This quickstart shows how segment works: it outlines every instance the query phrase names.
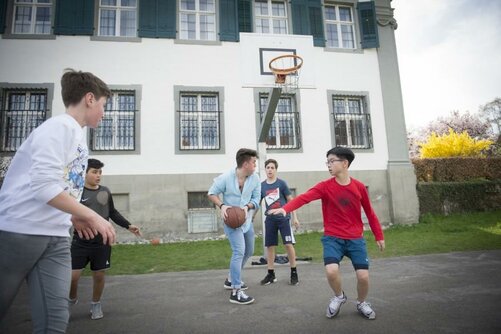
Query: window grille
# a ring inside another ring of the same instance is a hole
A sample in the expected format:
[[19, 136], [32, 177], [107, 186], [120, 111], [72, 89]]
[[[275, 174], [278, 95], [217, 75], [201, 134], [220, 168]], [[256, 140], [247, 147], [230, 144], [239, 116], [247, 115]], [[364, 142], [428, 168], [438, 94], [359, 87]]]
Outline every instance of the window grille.
[[[299, 113], [295, 111], [295, 101], [294, 96], [290, 95], [291, 96], [282, 96], [279, 100], [266, 141], [269, 149], [297, 149], [301, 147], [299, 117]], [[262, 94], [260, 97], [260, 108], [259, 112], [260, 116], [261, 121], [268, 106], [268, 94]]]
[[220, 150], [220, 115], [218, 94], [200, 93], [186, 93], [181, 93], [180, 100], [179, 120], [180, 150]]
[[333, 105], [334, 130], [335, 136], [335, 142], [336, 146], [342, 146], [352, 148], [358, 148], [367, 149], [373, 147], [370, 114], [366, 112], [364, 102], [362, 97], [351, 97], [334, 96], [332, 101]]
[[112, 91], [112, 95], [107, 101], [105, 108], [104, 116], [99, 126], [95, 129], [91, 129], [91, 149], [95, 151], [126, 151], [135, 150], [136, 116], [137, 113], [135, 91]]
[[48, 110], [47, 101], [47, 90], [4, 90], [0, 98], [0, 111], [1, 117], [0, 121], [1, 131], [1, 152], [15, 152], [35, 128], [45, 121]]
[[218, 218], [213, 203], [208, 200], [207, 192], [188, 192], [188, 233], [206, 233], [217, 232], [218, 226]]

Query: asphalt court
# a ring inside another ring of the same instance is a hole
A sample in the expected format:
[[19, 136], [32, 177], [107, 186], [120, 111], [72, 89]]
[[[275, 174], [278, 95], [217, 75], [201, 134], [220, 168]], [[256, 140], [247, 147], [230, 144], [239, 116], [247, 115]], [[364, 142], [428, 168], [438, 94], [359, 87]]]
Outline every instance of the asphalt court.
[[[376, 320], [366, 320], [358, 314], [355, 307], [356, 293], [355, 275], [349, 261], [343, 261], [341, 268], [343, 276], [343, 288], [348, 298], [337, 317], [330, 319], [326, 318], [325, 311], [332, 294], [326, 280], [323, 265], [314, 263], [302, 263], [298, 265], [300, 283], [297, 287], [288, 285], [289, 268], [286, 264], [276, 268], [278, 282], [266, 287], [258, 283], [266, 274], [266, 266], [252, 266], [244, 270], [244, 279], [249, 288], [246, 292], [257, 300], [252, 305], [237, 305], [229, 303], [229, 291], [222, 289], [227, 270], [217, 270], [125, 276], [108, 276], [103, 301], [104, 319], [90, 320], [89, 314], [92, 282], [90, 277], [82, 277], [79, 289], [79, 304], [73, 307], [67, 333], [327, 333], [501, 333], [501, 250], [493, 250], [404, 257], [372, 260], [370, 272], [371, 287], [368, 300], [372, 305], [377, 314]], [[0, 326], [0, 333], [31, 333], [31, 325], [26, 288], [24, 284], [14, 303]]]

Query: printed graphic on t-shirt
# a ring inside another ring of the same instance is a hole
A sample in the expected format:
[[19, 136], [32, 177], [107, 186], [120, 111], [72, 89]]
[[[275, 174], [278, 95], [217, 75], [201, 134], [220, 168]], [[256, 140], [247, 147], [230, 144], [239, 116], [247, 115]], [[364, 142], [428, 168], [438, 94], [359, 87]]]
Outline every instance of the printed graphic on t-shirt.
[[71, 196], [79, 200], [82, 194], [83, 188], [85, 181], [85, 172], [88, 156], [88, 152], [87, 148], [79, 144], [77, 150], [76, 158], [67, 165], [65, 170], [64, 179], [67, 184], [67, 188], [66, 189]]
[[280, 202], [280, 190], [279, 188], [276, 188], [272, 189], [268, 189], [266, 192], [265, 200], [267, 208], [270, 209], [274, 209], [279, 208], [281, 207]]

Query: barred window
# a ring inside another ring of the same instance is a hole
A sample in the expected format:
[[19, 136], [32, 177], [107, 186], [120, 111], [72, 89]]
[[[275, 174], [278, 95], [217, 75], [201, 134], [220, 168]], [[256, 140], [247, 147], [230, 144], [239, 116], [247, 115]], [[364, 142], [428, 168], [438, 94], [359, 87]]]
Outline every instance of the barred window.
[[[269, 149], [296, 149], [301, 148], [299, 118], [299, 114], [296, 110], [295, 98], [292, 94], [287, 96], [282, 96], [279, 100], [266, 141]], [[259, 96], [260, 104], [260, 119], [262, 120], [268, 107], [268, 94], [262, 94]]]
[[335, 137], [335, 142], [336, 146], [341, 146], [353, 148], [361, 148], [363, 149], [372, 148], [372, 132], [371, 128], [370, 115], [366, 109], [364, 98], [355, 96], [333, 96], [332, 102], [333, 106], [334, 131]]
[[326, 45], [327, 47], [338, 48], [342, 48], [355, 49], [355, 37], [353, 13], [352, 7], [332, 5], [326, 4], [324, 8], [325, 25]]
[[53, 0], [17, 0], [14, 2], [12, 32], [14, 34], [51, 34]]
[[216, 17], [215, 0], [180, 0], [179, 8], [180, 36], [181, 39], [196, 40], [207, 40], [212, 41], [216, 40]]
[[288, 34], [287, 15], [287, 5], [285, 1], [281, 0], [254, 0], [255, 26], [255, 32], [259, 33], [278, 34]]
[[205, 233], [216, 232], [218, 227], [218, 219], [214, 204], [208, 200], [207, 193], [206, 191], [204, 192], [188, 192], [188, 233]]
[[91, 129], [91, 149], [95, 151], [130, 151], [135, 150], [136, 118], [137, 111], [136, 104], [136, 96], [135, 91], [112, 91], [112, 95], [106, 102], [104, 116], [99, 126], [95, 129]]
[[137, 37], [137, 0], [100, 0], [99, 13], [99, 26], [98, 35], [102, 36]]
[[180, 109], [179, 112], [179, 139], [180, 150], [220, 150], [220, 118], [219, 97], [218, 93], [201, 93], [181, 92], [179, 104]]
[[5, 90], [0, 95], [0, 113], [1, 117], [0, 121], [1, 131], [1, 152], [15, 152], [34, 129], [46, 120], [48, 110], [47, 95], [47, 90], [41, 89], [37, 90], [15, 89]]

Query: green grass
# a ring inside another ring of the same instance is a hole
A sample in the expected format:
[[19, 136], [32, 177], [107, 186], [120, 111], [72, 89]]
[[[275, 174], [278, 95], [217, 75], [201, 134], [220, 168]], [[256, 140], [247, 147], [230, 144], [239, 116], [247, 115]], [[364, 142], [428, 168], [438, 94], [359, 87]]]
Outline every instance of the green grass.
[[[368, 241], [368, 250], [371, 258], [377, 258], [464, 251], [501, 249], [501, 211], [485, 212], [446, 216], [423, 216], [419, 224], [408, 226], [394, 226], [385, 230], [386, 250], [382, 253], [378, 251], [371, 232], [366, 232], [365, 236]], [[112, 262], [112, 267], [108, 273], [113, 275], [132, 274], [142, 274], [162, 272], [219, 269], [227, 268], [232, 253], [227, 239], [217, 241], [206, 241], [163, 244], [155, 246], [149, 245], [117, 245], [113, 247]], [[322, 247], [320, 241], [322, 234], [318, 232], [296, 235], [296, 252], [298, 257], [313, 256], [313, 262], [322, 263]], [[256, 238], [255, 255], [262, 255], [262, 238]], [[285, 254], [284, 246], [278, 246], [277, 254]]]

